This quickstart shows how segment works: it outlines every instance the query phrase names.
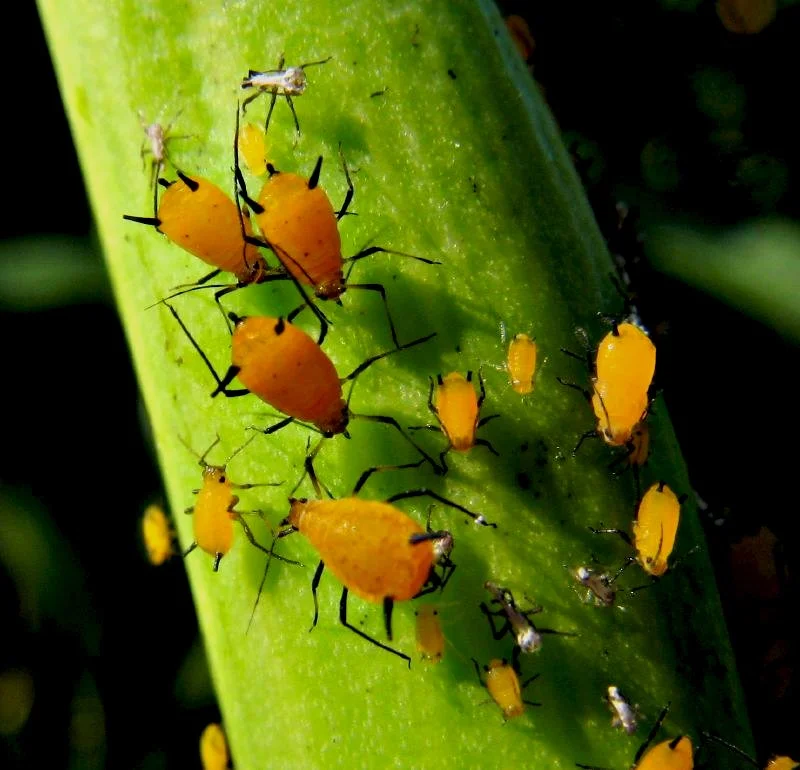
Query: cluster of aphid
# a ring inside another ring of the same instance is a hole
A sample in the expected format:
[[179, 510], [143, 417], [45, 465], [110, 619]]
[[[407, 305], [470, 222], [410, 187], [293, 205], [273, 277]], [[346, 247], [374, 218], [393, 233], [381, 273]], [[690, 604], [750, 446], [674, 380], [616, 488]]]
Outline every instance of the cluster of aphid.
[[[319, 184], [322, 156], [308, 178], [278, 170], [264, 158], [264, 141], [277, 97], [284, 96], [300, 131], [292, 99], [306, 90], [305, 68], [329, 60], [283, 69], [283, 57], [276, 71], [248, 73], [241, 87], [257, 89], [237, 109], [234, 145], [235, 201], [207, 179], [176, 169], [176, 181], [159, 178], [167, 160], [164, 131], [156, 125], [145, 127], [153, 157], [154, 217], [124, 216], [128, 220], [148, 225], [214, 268], [212, 272], [160, 301], [167, 307], [217, 383], [211, 395], [233, 397], [253, 394], [287, 416], [260, 432], [272, 434], [292, 423], [306, 426], [322, 437], [306, 455], [304, 477], [308, 475], [318, 499], [290, 499], [290, 511], [269, 547], [259, 543], [237, 506], [236, 490], [268, 485], [234, 484], [223, 466], [208, 465], [206, 458], [218, 439], [199, 458], [204, 478], [193, 511], [194, 539], [184, 555], [199, 547], [214, 558], [214, 571], [232, 546], [235, 520], [253, 546], [266, 555], [265, 574], [273, 558], [295, 565], [299, 564], [274, 552], [278, 539], [299, 530], [321, 556], [311, 584], [314, 609], [312, 628], [318, 623], [317, 590], [325, 564], [342, 583], [339, 622], [363, 639], [411, 664], [410, 656], [375, 639], [347, 621], [348, 592], [382, 605], [387, 638], [391, 641], [393, 604], [444, 589], [454, 572], [452, 533], [431, 528], [430, 511], [425, 529], [392, 503], [425, 496], [462, 512], [484, 527], [495, 528], [485, 517], [426, 488], [403, 491], [382, 502], [362, 500], [356, 495], [374, 473], [429, 465], [438, 476], [447, 472], [446, 453], [467, 451], [479, 444], [498, 454], [488, 441], [476, 436], [478, 428], [498, 415], [480, 418], [486, 388], [479, 372], [477, 393], [470, 373], [431, 377], [428, 405], [438, 424], [408, 428], [442, 430], [448, 442], [437, 461], [422, 449], [392, 416], [354, 413], [342, 390], [377, 361], [429, 341], [434, 334], [400, 344], [382, 284], [352, 284], [349, 279], [353, 264], [380, 252], [398, 255], [436, 266], [439, 262], [375, 245], [344, 259], [337, 222], [348, 213], [354, 191], [344, 154], [340, 153], [348, 190], [338, 212]], [[566, 382], [586, 395], [597, 419], [597, 428], [586, 435], [599, 435], [611, 446], [625, 449], [624, 459], [636, 470], [648, 459], [649, 443], [646, 421], [655, 366], [655, 348], [644, 331], [632, 323], [620, 323], [607, 335], [587, 361], [592, 369], [591, 391]], [[313, 462], [324, 440], [344, 433], [353, 418], [391, 425], [420, 455], [418, 462], [369, 468], [362, 473], [349, 497], [334, 499], [317, 477]], [[632, 537], [620, 529], [596, 529], [623, 537], [636, 551], [614, 575], [582, 566], [574, 575], [601, 606], [614, 605], [618, 575], [634, 560], [654, 579], [664, 574], [675, 543], [681, 502], [664, 482], [653, 484], [641, 498]], [[536, 627], [530, 617], [542, 608], [520, 609], [510, 590], [487, 580], [490, 603], [480, 605], [496, 640], [510, 634], [515, 641], [511, 664], [495, 658], [483, 669], [472, 659], [479, 679], [508, 719], [524, 712], [523, 688], [538, 675], [520, 684], [520, 655], [538, 651], [544, 634], [575, 635]], [[394, 348], [371, 356], [342, 378], [322, 347], [329, 321], [314, 300], [338, 300], [348, 288], [374, 291], [382, 297]], [[231, 335], [231, 365], [220, 376], [169, 300], [181, 294], [211, 287]], [[282, 280], [293, 282], [303, 302], [285, 317], [241, 316], [223, 310], [221, 298], [240, 287]], [[666, 715], [665, 709], [637, 754], [636, 768], [692, 768], [692, 744], [684, 735], [648, 749]], [[510, 342], [506, 367], [514, 390], [522, 396], [533, 391], [537, 345], [523, 333]], [[445, 641], [435, 608], [427, 604], [418, 614], [417, 641], [424, 658], [436, 662], [443, 657]], [[144, 519], [145, 538], [152, 563], [161, 563], [172, 554], [170, 527], [162, 512], [150, 508]], [[636, 710], [613, 685], [606, 696], [616, 725], [632, 734], [637, 728]], [[251, 124], [240, 129], [240, 114], [261, 93], [271, 96], [264, 131]], [[269, 174], [256, 199], [250, 196], [240, 164], [240, 152], [253, 175]], [[320, 323], [316, 340], [292, 322], [307, 307]], [[216, 285], [209, 282], [225, 271], [234, 275], [236, 283]], [[254, 234], [251, 213], [261, 235]], [[243, 388], [230, 387], [237, 378]]]

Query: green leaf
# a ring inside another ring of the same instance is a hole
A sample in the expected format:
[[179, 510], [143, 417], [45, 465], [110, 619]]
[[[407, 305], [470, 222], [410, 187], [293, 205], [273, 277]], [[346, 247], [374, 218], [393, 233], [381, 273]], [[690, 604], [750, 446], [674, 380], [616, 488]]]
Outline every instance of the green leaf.
[[[230, 190], [234, 117], [243, 73], [273, 67], [282, 51], [290, 64], [334, 56], [328, 64], [308, 70], [309, 91], [294, 100], [304, 134], [295, 147], [291, 113], [279, 102], [269, 131], [270, 159], [278, 168], [309, 174], [319, 153], [325, 156], [321, 182], [337, 205], [346, 189], [336, 161], [340, 141], [353, 171], [357, 215], [340, 223], [346, 255], [371, 242], [442, 261], [438, 268], [386, 255], [359, 265], [354, 278], [385, 283], [401, 340], [437, 331], [434, 341], [379, 362], [359, 379], [352, 402], [354, 412], [393, 415], [404, 425], [425, 423], [429, 375], [485, 367], [488, 395], [484, 413], [502, 413], [480, 433], [502, 452], [498, 459], [480, 446], [464, 456], [450, 455], [450, 473], [442, 480], [425, 471], [384, 473], [363, 491], [368, 498], [427, 485], [497, 522], [497, 530], [478, 527], [438, 505], [433, 524], [454, 531], [458, 571], [438, 603], [449, 644], [444, 663], [411, 668], [338, 625], [339, 583], [329, 574], [322, 576], [319, 625], [311, 634], [313, 549], [299, 534], [281, 542], [281, 553], [304, 561], [305, 569], [274, 563], [250, 634], [244, 634], [264, 562], [242, 536], [215, 574], [206, 555], [194, 552], [186, 562], [236, 767], [383, 767], [492, 766], [572, 767], [576, 762], [626, 768], [641, 740], [612, 730], [602, 697], [609, 683], [621, 686], [652, 720], [666, 701], [673, 707], [660, 738], [711, 728], [748, 748], [745, 712], [706, 551], [689, 552], [703, 537], [693, 504], [684, 505], [678, 548], [686, 560], [658, 585], [622, 602], [627, 609], [606, 611], [581, 603], [567, 568], [597, 558], [612, 567], [629, 554], [622, 542], [590, 535], [587, 525], [628, 526], [636, 509], [633, 482], [610, 474], [611, 453], [597, 442], [571, 457], [576, 438], [595, 424], [591, 411], [576, 393], [557, 384], [556, 374], [585, 384], [588, 373], [558, 351], [575, 345], [574, 328], [585, 327], [594, 341], [607, 331], [595, 313], [620, 313], [621, 303], [608, 280], [611, 264], [557, 129], [488, 2], [331, 3], [138, 3], [41, 0], [43, 15], [174, 511], [191, 505], [200, 470], [178, 436], [202, 453], [219, 431], [224, 442], [208, 459], [219, 463], [247, 438], [246, 426], [273, 422], [255, 397], [210, 400], [211, 377], [165, 308], [144, 309], [175, 285], [200, 277], [205, 267], [149, 229], [122, 220], [122, 213], [147, 215], [152, 195], [138, 155], [142, 136], [136, 110], [166, 123], [181, 109], [173, 132], [193, 136], [170, 147], [173, 162]], [[511, 657], [511, 639], [495, 642], [478, 608], [490, 578], [542, 604], [541, 626], [580, 634], [577, 638], [547, 637], [541, 653], [523, 659], [523, 677], [542, 672], [527, 697], [544, 704], [506, 726], [475, 677], [470, 658]], [[244, 492], [240, 508], [261, 508], [273, 527], [288, 513], [286, 494], [301, 472], [308, 432], [294, 426], [255, 441], [231, 463], [230, 477], [242, 483], [287, 479], [285, 488]], [[337, 495], [347, 496], [360, 472], [370, 465], [414, 460], [414, 452], [386, 427], [352, 422], [352, 439], [329, 440], [318, 458], [318, 474]], [[383, 308], [375, 297], [351, 291], [340, 308], [325, 306], [334, 323], [325, 347], [341, 374], [390, 344]], [[519, 399], [499, 370], [506, 351], [498, 336], [501, 321], [511, 333], [534, 334], [546, 359], [531, 398]], [[199, 291], [174, 301], [182, 316], [220, 372], [230, 362], [227, 333], [209, 295]], [[665, 479], [679, 494], [691, 488], [662, 402], [653, 417], [653, 457], [644, 480]], [[279, 314], [298, 303], [293, 287], [262, 286], [235, 293], [228, 304], [238, 312]], [[349, 618], [378, 639], [383, 635], [380, 607], [350, 597]], [[410, 653], [414, 647], [413, 605], [396, 606], [394, 645]], [[184, 547], [192, 540], [190, 517], [175, 515]], [[431, 453], [444, 448], [442, 435], [420, 436]], [[249, 106], [248, 119], [263, 120], [266, 99]], [[402, 507], [423, 521], [427, 505], [410, 503]], [[643, 582], [638, 568], [629, 569], [628, 586]], [[269, 541], [265, 525], [251, 523], [261, 542]]]

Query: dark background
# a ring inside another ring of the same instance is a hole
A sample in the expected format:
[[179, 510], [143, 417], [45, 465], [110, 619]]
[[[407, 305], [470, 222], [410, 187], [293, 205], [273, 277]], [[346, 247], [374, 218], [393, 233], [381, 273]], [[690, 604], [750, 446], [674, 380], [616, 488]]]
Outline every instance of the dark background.
[[[123, 336], [102, 269], [79, 169], [34, 5], [22, 3], [14, 29], [17, 47], [26, 51], [23, 77], [5, 77], [4, 167], [6, 184], [0, 227], [0, 316], [5, 342], [0, 402], [5, 406], [0, 483], [0, 767], [156, 768], [195, 765], [197, 739], [204, 725], [218, 717], [199, 645], [189, 590], [179, 559], [157, 570], [147, 565], [137, 535], [142, 509], [160, 496], [160, 485]], [[659, 344], [658, 380], [676, 427], [696, 491], [708, 503], [707, 528], [761, 756], [777, 752], [800, 755], [795, 723], [799, 711], [795, 637], [789, 632], [789, 608], [797, 608], [795, 459], [800, 423], [793, 399], [794, 373], [800, 363], [797, 346], [748, 317], [747, 308], [735, 309], [652, 270], [645, 259], [648, 234], [661, 223], [724, 228], [765, 215], [800, 220], [800, 172], [796, 124], [789, 116], [794, 100], [800, 8], [781, 7], [776, 20], [758, 35], [732, 34], [721, 25], [713, 3], [630, 2], [548, 3], [532, 12], [508, 2], [506, 13], [526, 13], [536, 43], [528, 62], [569, 142], [604, 234], [629, 265], [638, 307]], [[701, 104], [726, 104], [742, 93], [746, 97], [738, 145], [720, 150], [718, 123]], [[13, 702], [23, 701], [27, 682], [35, 696], [28, 719], [15, 728]], [[2, 48], [2, 73], [19, 72], [18, 53]], [[115, 423], [100, 422], [98, 397], [115, 404]], [[623, 199], [633, 210], [621, 232], [616, 207]], [[40, 562], [20, 556], [33, 547]]]

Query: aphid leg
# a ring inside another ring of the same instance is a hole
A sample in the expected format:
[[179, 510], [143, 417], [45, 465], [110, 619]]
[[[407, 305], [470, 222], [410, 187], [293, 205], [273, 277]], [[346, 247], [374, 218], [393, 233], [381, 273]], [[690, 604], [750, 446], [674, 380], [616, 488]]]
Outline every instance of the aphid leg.
[[424, 458], [414, 463], [412, 463], [397, 465], [398, 464], [375, 466], [369, 468], [363, 472], [357, 481], [351, 494], [354, 496], [359, 492], [369, 478], [374, 473], [392, 470], [398, 470], [412, 468], [418, 468], [421, 464], [425, 462]]
[[667, 705], [663, 708], [656, 721], [652, 727], [647, 737], [637, 751], [634, 758], [633, 766], [638, 765], [641, 758], [654, 739], [666, 717], [671, 704], [667, 702]]
[[386, 314], [392, 339], [396, 348], [401, 350], [401, 346], [398, 340], [395, 326], [389, 308], [385, 290], [382, 284], [347, 284], [347, 290], [353, 289], [373, 291], [378, 293], [382, 300]]
[[[512, 631], [511, 626], [502, 608], [496, 611], [491, 611], [484, 601], [479, 604], [480, 611], [488, 618], [494, 640], [499, 640]], [[503, 626], [498, 630], [495, 624], [495, 617], [503, 616], [504, 621]]]
[[268, 427], [263, 429], [253, 425], [249, 426], [247, 429], [257, 431], [266, 435], [272, 434], [292, 423], [295, 422], [295, 418], [291, 417], [287, 417]]
[[347, 183], [348, 189], [341, 207], [339, 211], [336, 212], [337, 220], [339, 220], [348, 213], [348, 208], [354, 196], [354, 188], [344, 154], [340, 142], [338, 148], [343, 170]]
[[[500, 456], [500, 454], [492, 445], [488, 440], [481, 438], [474, 440], [474, 445], [480, 445], [486, 447], [490, 451], [496, 456]], [[500, 415], [492, 415], [492, 417], [498, 416]]]
[[442, 475], [442, 470], [433, 458], [428, 454], [409, 436], [404, 431], [395, 418], [382, 415], [367, 415], [350, 412], [350, 419], [358, 419], [392, 425], [416, 450], [432, 467], [436, 475]]
[[481, 686], [485, 688], [486, 686], [482, 676], [480, 667], [477, 660], [475, 658], [471, 658], [475, 669], [478, 680]]
[[184, 551], [182, 555], [184, 558], [186, 557], [193, 551], [198, 547], [196, 542], [193, 541]]
[[[295, 141], [295, 145], [301, 133], [299, 123], [294, 106], [291, 96], [288, 94], [284, 95], [292, 113], [294, 119], [296, 132]], [[265, 134], [266, 132], [266, 126], [265, 128]]]
[[599, 529], [592, 527], [587, 528], [594, 534], [613, 534], [620, 537], [629, 545], [634, 548], [633, 543], [628, 533], [623, 530], [612, 528], [605, 528]]
[[586, 432], [580, 436], [578, 441], [573, 449], [572, 454], [574, 456], [576, 455], [584, 441], [589, 438], [599, 438], [600, 434], [595, 430], [591, 430]]
[[276, 101], [278, 95], [274, 92], [272, 92], [270, 98], [270, 102], [265, 122], [265, 137], [268, 132], [269, 125]]
[[[444, 432], [443, 426], [440, 419], [434, 404], [434, 393], [435, 385], [433, 377], [429, 377], [430, 383], [427, 405], [429, 410], [434, 416], [439, 426], [429, 424], [418, 426], [409, 426], [409, 430], [419, 430], [424, 429]], [[441, 374], [439, 374], [436, 381], [441, 388], [443, 382]]]
[[[378, 641], [347, 622], [347, 605], [348, 589], [345, 587], [342, 592], [340, 603], [340, 622], [347, 628], [366, 640], [380, 648], [397, 656], [407, 661], [409, 670], [411, 666], [411, 660], [409, 656], [393, 648]], [[388, 598], [384, 600], [384, 616], [388, 627], [390, 625], [392, 606], [392, 600]]]
[[325, 565], [323, 561], [320, 561], [313, 577], [311, 587], [314, 606], [314, 615], [312, 625], [309, 631], [310, 633], [317, 624], [319, 611], [317, 591]]
[[475, 513], [464, 507], [428, 489], [422, 489], [410, 490], [398, 493], [387, 499], [386, 502], [391, 503], [403, 499], [407, 499], [415, 497], [427, 497], [436, 500], [449, 506], [466, 514], [475, 520], [481, 525], [496, 528], [496, 523], [487, 522], [483, 516]]

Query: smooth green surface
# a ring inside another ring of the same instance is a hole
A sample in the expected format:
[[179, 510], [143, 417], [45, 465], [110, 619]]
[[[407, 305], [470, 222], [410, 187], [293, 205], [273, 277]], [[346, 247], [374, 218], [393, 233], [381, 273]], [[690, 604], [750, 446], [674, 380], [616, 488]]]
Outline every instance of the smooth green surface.
[[[339, 141], [354, 172], [356, 216], [340, 223], [346, 255], [372, 242], [443, 261], [437, 268], [386, 255], [358, 266], [354, 279], [385, 283], [401, 340], [437, 331], [435, 341], [376, 364], [357, 384], [351, 407], [358, 413], [394, 415], [403, 425], [427, 422], [428, 375], [485, 367], [488, 394], [484, 412], [503, 414], [480, 432], [502, 452], [498, 459], [483, 448], [450, 459], [451, 472], [442, 481], [427, 471], [386, 474], [364, 490], [372, 498], [427, 484], [498, 523], [497, 530], [479, 528], [437, 505], [433, 524], [454, 531], [458, 571], [439, 603], [449, 645], [443, 664], [406, 666], [343, 629], [337, 620], [340, 585], [329, 573], [322, 577], [320, 623], [312, 634], [310, 583], [316, 556], [299, 534], [282, 542], [281, 551], [306, 563], [306, 569], [277, 564], [270, 573], [252, 630], [244, 635], [264, 560], [242, 537], [215, 575], [205, 553], [192, 553], [187, 566], [236, 767], [572, 767], [575, 761], [627, 768], [646, 728], [632, 738], [613, 730], [602, 697], [609, 683], [623, 687], [651, 721], [667, 700], [674, 705], [661, 737], [712, 728], [746, 746], [748, 728], [706, 552], [697, 551], [660, 584], [608, 611], [581, 603], [567, 568], [596, 557], [615, 567], [629, 552], [620, 540], [591, 536], [586, 525], [629, 526], [635, 510], [633, 482], [609, 474], [610, 450], [594, 441], [573, 459], [575, 438], [594, 424], [590, 408], [555, 376], [586, 383], [586, 371], [559, 353], [559, 346], [576, 347], [574, 328], [582, 325], [596, 341], [606, 330], [595, 313], [619, 313], [622, 305], [607, 279], [611, 263], [554, 125], [492, 7], [474, 2], [340, 3], [96, 3], [40, 1], [120, 308], [147, 403], [173, 512], [190, 505], [200, 468], [178, 439], [180, 435], [201, 453], [219, 431], [224, 442], [209, 459], [219, 463], [245, 439], [248, 424], [270, 424], [270, 409], [253, 397], [211, 400], [212, 378], [164, 308], [143, 309], [175, 285], [201, 276], [206, 267], [145, 227], [121, 220], [124, 213], [148, 215], [150, 193], [138, 154], [142, 136], [136, 110], [166, 123], [182, 109], [173, 131], [195, 137], [172, 146], [173, 162], [231, 189], [232, 136], [239, 80], [248, 68], [270, 69], [283, 50], [291, 64], [334, 56], [329, 64], [309, 70], [310, 90], [295, 102], [304, 135], [294, 148], [290, 111], [279, 102], [270, 129], [270, 158], [279, 168], [308, 174], [319, 154], [326, 156], [321, 182], [337, 205], [345, 190], [335, 154]], [[469, 658], [511, 657], [511, 641], [494, 642], [478, 609], [488, 578], [542, 604], [541, 626], [579, 633], [579, 638], [546, 637], [542, 652], [523, 661], [523, 677], [542, 672], [526, 697], [545, 704], [507, 725], [477, 683]], [[230, 477], [241, 483], [287, 479], [285, 488], [244, 491], [240, 508], [262, 508], [273, 527], [287, 514], [286, 494], [300, 474], [308, 433], [293, 427], [267, 438], [259, 437], [231, 463]], [[414, 452], [383, 426], [352, 423], [352, 440], [334, 439], [320, 453], [318, 473], [337, 495], [347, 495], [360, 472], [371, 464], [412, 461]], [[341, 374], [391, 343], [379, 301], [352, 291], [341, 307], [325, 306], [334, 324], [325, 347]], [[533, 396], [521, 400], [494, 367], [503, 363], [499, 325], [534, 335], [545, 358]], [[174, 302], [220, 372], [229, 361], [227, 334], [210, 297], [199, 291]], [[644, 474], [645, 484], [661, 477], [680, 493], [691, 489], [661, 402], [654, 417], [653, 459]], [[240, 312], [283, 313], [298, 302], [293, 288], [257, 287], [234, 295], [228, 305]], [[395, 645], [411, 654], [414, 648], [413, 606], [395, 608]], [[380, 607], [351, 599], [350, 619], [382, 638]], [[677, 551], [685, 553], [702, 537], [694, 508], [686, 504]], [[191, 518], [176, 514], [182, 543], [191, 541]], [[443, 448], [443, 436], [420, 435], [431, 453]], [[253, 103], [247, 117], [263, 120], [265, 100]], [[402, 505], [421, 521], [428, 507], [424, 503]], [[644, 582], [637, 566], [624, 579], [628, 586]], [[257, 537], [266, 542], [266, 528], [253, 520]]]

